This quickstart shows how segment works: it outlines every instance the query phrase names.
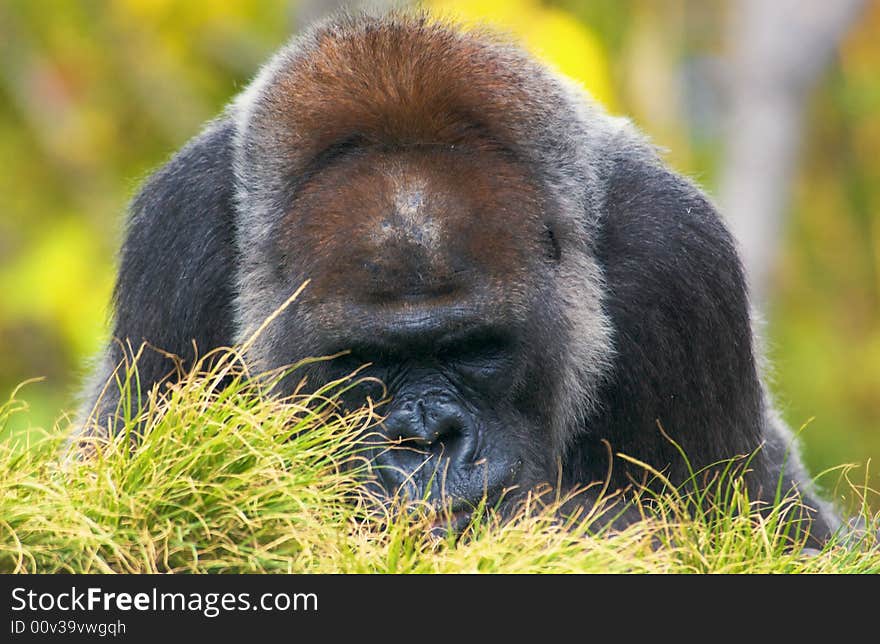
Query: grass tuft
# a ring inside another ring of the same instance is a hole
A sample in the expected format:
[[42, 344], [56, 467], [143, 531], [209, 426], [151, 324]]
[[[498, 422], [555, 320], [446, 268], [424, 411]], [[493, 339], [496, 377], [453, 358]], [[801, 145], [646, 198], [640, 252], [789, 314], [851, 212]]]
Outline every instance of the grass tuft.
[[[436, 538], [429, 528], [436, 519], [432, 512], [401, 512], [373, 501], [362, 484], [369, 473], [360, 438], [375, 419], [370, 408], [342, 415], [333, 401], [346, 384], [338, 381], [315, 394], [298, 393], [282, 400], [268, 394], [284, 372], [259, 379], [248, 378], [238, 354], [231, 352], [204, 362], [177, 384], [155, 387], [140, 416], [132, 417], [137, 401], [122, 402], [129, 420], [115, 438], [92, 443], [93, 458], [72, 459], [66, 431], [59, 428], [0, 443], [0, 573], [165, 573], [323, 572], [344, 573], [430, 573], [434, 572], [577, 573], [880, 573], [880, 554], [875, 536], [879, 519], [862, 506], [863, 536], [836, 540], [809, 556], [800, 552], [796, 528], [800, 509], [795, 500], [781, 497], [772, 508], [761, 508], [750, 498], [735, 467], [725, 468], [709, 492], [670, 488], [664, 494], [642, 495], [643, 521], [613, 535], [599, 529], [598, 515], [617, 510], [613, 496], [595, 511], [563, 522], [558, 517], [563, 498], [549, 503], [536, 496], [513, 522], [500, 522], [490, 508], [482, 508], [462, 538]], [[11, 416], [24, 406], [15, 395], [0, 407], [0, 434]]]

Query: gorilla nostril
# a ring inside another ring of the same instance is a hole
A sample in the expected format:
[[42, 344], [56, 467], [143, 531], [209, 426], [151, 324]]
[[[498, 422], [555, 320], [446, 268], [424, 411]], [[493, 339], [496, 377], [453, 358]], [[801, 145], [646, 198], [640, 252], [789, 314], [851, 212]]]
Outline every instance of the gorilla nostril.
[[458, 416], [446, 416], [433, 423], [433, 431], [429, 432], [430, 443], [442, 442], [448, 444], [458, 439], [464, 432], [461, 420]]
[[405, 446], [435, 449], [450, 453], [456, 450], [458, 441], [467, 433], [459, 413], [444, 413], [429, 409], [425, 410], [420, 408], [416, 414], [409, 415], [405, 418], [398, 418], [386, 424], [387, 436]]

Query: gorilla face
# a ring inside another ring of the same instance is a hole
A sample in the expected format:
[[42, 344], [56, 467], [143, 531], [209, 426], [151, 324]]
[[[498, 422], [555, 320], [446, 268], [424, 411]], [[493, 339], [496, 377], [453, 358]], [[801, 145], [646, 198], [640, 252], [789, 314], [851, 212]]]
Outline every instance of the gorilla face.
[[[547, 393], [554, 385], [552, 374], [542, 372], [538, 358], [551, 359], [550, 343], [539, 340], [555, 326], [552, 289], [552, 275], [562, 252], [548, 222], [547, 204], [521, 164], [504, 151], [472, 140], [469, 144], [401, 147], [363, 143], [337, 155], [300, 188], [291, 208], [280, 221], [271, 251], [288, 270], [275, 273], [279, 292], [296, 283], [299, 267], [308, 266], [311, 284], [276, 330], [264, 354], [272, 358], [270, 366], [283, 366], [305, 356], [349, 352], [345, 357], [313, 367], [308, 376], [314, 387], [368, 365], [360, 374], [385, 384], [390, 401], [379, 410], [385, 416], [371, 453], [384, 491], [443, 504], [461, 512], [486, 496], [491, 504], [528, 474], [522, 466], [527, 459], [536, 467], [528, 446], [548, 443], [551, 419], [534, 399], [536, 382]], [[355, 410], [369, 397], [378, 402], [384, 393], [379, 386], [362, 385], [346, 393], [346, 405]], [[318, 321], [306, 347], [299, 341], [304, 316]]]
[[[536, 421], [514, 403], [516, 373], [524, 367], [514, 337], [507, 329], [497, 330], [478, 325], [456, 330], [445, 312], [422, 318], [406, 330], [405, 334], [419, 334], [419, 340], [390, 345], [366, 342], [355, 349], [349, 364], [364, 362], [370, 365], [365, 373], [387, 383], [390, 401], [382, 410], [385, 417], [381, 427], [383, 441], [372, 452], [383, 489], [390, 495], [401, 492], [411, 499], [424, 499], [451, 504], [453, 512], [462, 509], [486, 496], [490, 503], [496, 501], [504, 489], [518, 481], [524, 451], [523, 438], [540, 431]], [[354, 408], [364, 402], [349, 394], [350, 403]]]

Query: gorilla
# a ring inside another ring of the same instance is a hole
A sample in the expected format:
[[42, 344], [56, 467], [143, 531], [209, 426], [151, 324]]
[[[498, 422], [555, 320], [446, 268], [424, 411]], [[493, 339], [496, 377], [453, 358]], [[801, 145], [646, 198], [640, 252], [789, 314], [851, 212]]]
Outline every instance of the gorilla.
[[[225, 111], [151, 177], [132, 201], [116, 285], [113, 335], [91, 387], [81, 435], [112, 434], [121, 396], [103, 386], [119, 364], [132, 360], [130, 347], [148, 343], [164, 352], [145, 352], [138, 362], [141, 393], [168, 375], [168, 353], [189, 361], [212, 348], [240, 345], [276, 311], [282, 312], [246, 350], [249, 366], [268, 371], [314, 356], [349, 353], [306, 368], [312, 387], [345, 376], [361, 365], [388, 389], [380, 432], [400, 449], [371, 449], [380, 485], [388, 496], [403, 490], [464, 515], [483, 498], [494, 504], [504, 493], [547, 484], [562, 492], [600, 481], [622, 491], [645, 474], [621, 453], [650, 465], [676, 484], [689, 480], [690, 471], [749, 454], [747, 481], [752, 498], [772, 502], [778, 487], [802, 495], [813, 539], [825, 540], [840, 521], [813, 492], [796, 450], [761, 381], [745, 280], [734, 241], [716, 210], [699, 188], [664, 165], [655, 149], [628, 120], [606, 114], [582, 89], [498, 37], [479, 30], [461, 30], [420, 15], [337, 17], [314, 27], [278, 52]], [[366, 383], [347, 392], [346, 404], [356, 406], [374, 393]], [[310, 284], [289, 307], [281, 307], [306, 279]]]

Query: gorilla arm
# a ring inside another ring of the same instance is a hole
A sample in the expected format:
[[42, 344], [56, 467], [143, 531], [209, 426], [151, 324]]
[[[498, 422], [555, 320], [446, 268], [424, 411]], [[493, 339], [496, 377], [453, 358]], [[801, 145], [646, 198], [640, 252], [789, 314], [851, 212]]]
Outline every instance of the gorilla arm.
[[[737, 456], [750, 458], [748, 479], [754, 499], [772, 502], [780, 480], [784, 494], [795, 487], [813, 509], [811, 536], [823, 540], [839, 525], [831, 509], [810, 494], [811, 485], [798, 456], [794, 437], [776, 415], [762, 385], [752, 333], [747, 287], [734, 241], [714, 207], [694, 184], [667, 169], [649, 148], [623, 146], [612, 166], [596, 248], [606, 283], [605, 307], [614, 328], [614, 370], [600, 392], [600, 412], [590, 419], [584, 444], [592, 454], [605, 454], [601, 441], [609, 440], [615, 453], [629, 454], [665, 472], [672, 481], [680, 484], [691, 476], [687, 465], [660, 428], [682, 448], [695, 472]], [[618, 459], [611, 470], [615, 488], [645, 475]], [[601, 468], [597, 468], [586, 478], [595, 478]]]
[[233, 197], [234, 189], [231, 162], [232, 124], [218, 120], [188, 144], [146, 182], [131, 204], [114, 295], [115, 312], [112, 337], [101, 359], [97, 373], [89, 387], [82, 413], [89, 415], [77, 424], [83, 436], [108, 436], [121, 412], [120, 388], [115, 381], [125, 381], [126, 370], [144, 342], [148, 344], [137, 362], [137, 376], [129, 384], [134, 405], [175, 368], [173, 363], [155, 348], [183, 358], [185, 364], [193, 362], [197, 353], [233, 343], [232, 304], [234, 285]]

